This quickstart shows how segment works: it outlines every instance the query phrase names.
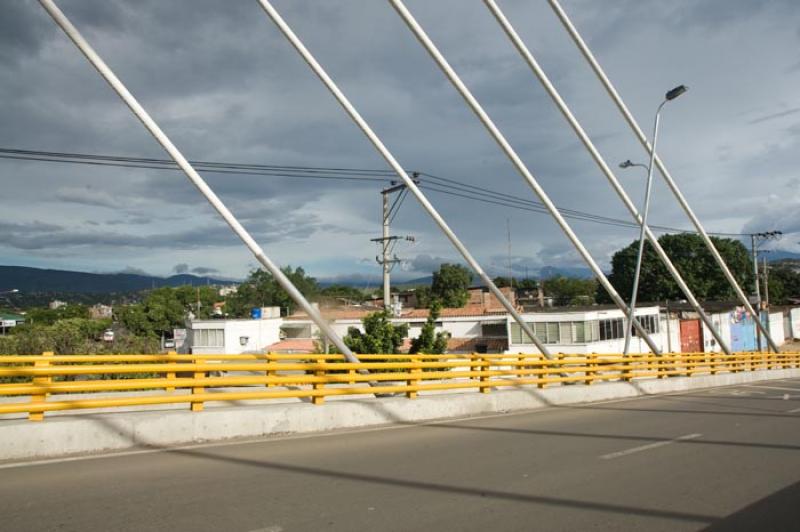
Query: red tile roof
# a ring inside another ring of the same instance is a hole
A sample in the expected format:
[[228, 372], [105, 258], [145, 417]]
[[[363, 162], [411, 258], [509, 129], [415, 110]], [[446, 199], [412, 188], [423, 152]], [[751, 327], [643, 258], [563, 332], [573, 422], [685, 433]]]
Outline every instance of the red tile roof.
[[310, 354], [315, 352], [315, 347], [314, 340], [310, 339], [286, 339], [267, 346], [266, 351], [273, 353], [292, 353]]
[[[461, 308], [443, 308], [440, 313], [440, 318], [457, 317], [467, 317], [500, 316], [507, 314], [506, 310], [487, 310], [479, 305], [469, 305]], [[329, 309], [320, 311], [326, 320], [345, 320], [350, 319], [359, 320], [376, 311], [376, 309]], [[408, 309], [401, 312], [400, 319], [427, 319], [429, 313], [429, 309]], [[298, 312], [286, 318], [287, 320], [305, 320], [309, 319], [307, 314], [302, 312]]]

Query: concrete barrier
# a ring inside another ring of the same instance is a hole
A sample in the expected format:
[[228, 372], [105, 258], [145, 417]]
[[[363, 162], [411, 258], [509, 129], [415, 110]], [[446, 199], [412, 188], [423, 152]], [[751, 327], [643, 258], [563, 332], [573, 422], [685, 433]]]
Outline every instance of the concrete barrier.
[[469, 393], [423, 395], [413, 401], [403, 397], [379, 398], [348, 398], [317, 406], [307, 403], [265, 403], [254, 405], [213, 408], [202, 412], [175, 410], [99, 413], [54, 416], [40, 423], [23, 420], [0, 420], [0, 461], [48, 458], [142, 448], [165, 448], [196, 443], [317, 432], [394, 424], [422, 423], [435, 420], [528, 410], [555, 405], [565, 405], [667, 393], [769, 380], [800, 377], [800, 369], [784, 369], [689, 377], [639, 380], [588, 385], [573, 385], [539, 389], [535, 386], [496, 390], [489, 394]]

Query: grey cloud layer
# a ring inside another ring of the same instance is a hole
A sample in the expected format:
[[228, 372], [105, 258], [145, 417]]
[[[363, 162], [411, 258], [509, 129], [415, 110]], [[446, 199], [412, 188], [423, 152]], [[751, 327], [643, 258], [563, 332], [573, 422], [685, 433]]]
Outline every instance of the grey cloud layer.
[[[693, 91], [665, 117], [663, 152], [702, 219], [714, 230], [765, 229], [772, 225], [800, 231], [789, 214], [797, 198], [790, 192], [797, 151], [800, 71], [796, 70], [800, 14], [795, 1], [706, 0], [702, 1], [564, 0], [564, 4], [644, 126], [668, 84], [687, 82]], [[280, 164], [387, 168], [254, 2], [62, 0], [60, 5], [190, 159]], [[386, 2], [284, 1], [274, 2], [404, 165], [529, 199], [533, 197]], [[237, 249], [237, 241], [179, 172], [92, 168], [0, 161], [1, 207], [13, 222], [0, 225], [0, 254], [9, 249], [22, 263], [54, 248], [99, 254], [112, 247], [121, 268], [148, 250]], [[3, 2], [0, 16], [0, 146], [160, 157], [164, 154], [33, 0]], [[625, 211], [480, 2], [408, 0], [409, 5], [559, 205], [628, 219]], [[375, 255], [369, 238], [379, 233], [379, 185], [206, 174], [210, 184], [263, 242], [271, 243], [284, 262], [318, 264], [318, 276], [372, 271], [359, 260]], [[644, 156], [544, 3], [508, 0], [501, 3], [610, 162]], [[502, 271], [506, 217], [513, 221], [514, 269], [577, 261], [558, 230], [547, 218], [430, 193], [432, 201], [484, 264]], [[397, 232], [419, 236], [410, 267], [424, 273], [455, 253], [410, 198], [396, 220]], [[190, 254], [159, 258], [158, 273], [168, 273], [177, 262], [240, 277], [248, 269], [238, 254], [212, 253], [207, 261]], [[575, 228], [601, 260], [635, 237], [635, 232], [576, 222]], [[684, 227], [688, 224], [659, 187], [653, 222]], [[641, 196], [640, 181], [621, 175], [635, 199]], [[742, 62], [752, 64], [749, 79], [741, 79]], [[779, 203], [785, 215], [765, 209]]]

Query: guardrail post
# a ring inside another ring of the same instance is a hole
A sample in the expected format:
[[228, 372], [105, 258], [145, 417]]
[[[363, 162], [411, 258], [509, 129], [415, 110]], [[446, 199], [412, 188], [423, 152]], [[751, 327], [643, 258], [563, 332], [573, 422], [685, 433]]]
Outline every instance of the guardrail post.
[[585, 355], [585, 365], [587, 369], [585, 371], [585, 378], [584, 382], [587, 386], [593, 384], [596, 373], [595, 369], [596, 367], [596, 356], [593, 352]]
[[[420, 382], [418, 378], [421, 373], [421, 368], [414, 368], [409, 371], [412, 377], [418, 377], [415, 379], [406, 380], [409, 387], [413, 386], [414, 387], [418, 386]], [[418, 390], [410, 390], [406, 392], [406, 397], [410, 399], [416, 399], [418, 396]], [[415, 356], [411, 356], [409, 361], [415, 362], [419, 362], [419, 357]]]
[[553, 358], [547, 359], [540, 359], [541, 364], [539, 368], [544, 371], [538, 374], [537, 388], [544, 388], [546, 384], [543, 379], [549, 378], [551, 373], [550, 372], [553, 366], [559, 366], [558, 356], [554, 356]]
[[[269, 368], [270, 366], [275, 360], [271, 353], [267, 353], [266, 358], [267, 364], [267, 368], [264, 373], [265, 373], [265, 377], [269, 378], [275, 375], [277, 373]], [[268, 382], [264, 385], [267, 387], [273, 387], [276, 385], [274, 383]]]
[[482, 374], [479, 378], [480, 382], [480, 392], [486, 394], [491, 392], [491, 385], [485, 385], [482, 383], [487, 383], [491, 378], [487, 375], [483, 375], [483, 372], [491, 370], [491, 361], [482, 357], [479, 357], [481, 363], [479, 367]]
[[[191, 401], [191, 411], [196, 412], [202, 411], [204, 408], [204, 401]], [[205, 393], [205, 387], [192, 386], [192, 396]], [[194, 371], [193, 374], [193, 379], [198, 379], [205, 378], [207, 374], [204, 372], [198, 372]], [[198, 359], [194, 359], [193, 364], [198, 365]]]
[[[47, 385], [52, 383], [52, 376], [44, 376], [42, 377], [33, 377], [32, 384], [37, 385]], [[49, 394], [45, 392], [44, 394], [36, 394], [31, 396], [31, 404], [40, 404], [46, 402], [47, 397]], [[28, 419], [32, 421], [43, 421], [44, 417], [44, 411], [40, 412], [29, 412]], [[51, 363], [47, 360], [39, 360], [34, 363], [34, 367], [49, 367]], [[54, 352], [43, 352], [41, 356], [46, 357], [53, 356]]]
[[[176, 372], [172, 371], [166, 373], [166, 378], [169, 380], [174, 380], [176, 377]], [[164, 388], [166, 392], [174, 392], [176, 388], [173, 386], [168, 386]], [[169, 351], [167, 354], [170, 358], [178, 354], [174, 351]], [[175, 362], [173, 361], [168, 361], [168, 364]]]
[[[320, 395], [318, 396], [312, 396], [312, 404], [316, 405], [320, 405], [324, 404], [325, 396]], [[320, 390], [324, 388], [325, 384], [324, 382], [316, 383], [316, 382], [312, 384], [313, 390]], [[314, 376], [323, 377], [327, 374], [325, 370], [318, 370], [314, 372]]]

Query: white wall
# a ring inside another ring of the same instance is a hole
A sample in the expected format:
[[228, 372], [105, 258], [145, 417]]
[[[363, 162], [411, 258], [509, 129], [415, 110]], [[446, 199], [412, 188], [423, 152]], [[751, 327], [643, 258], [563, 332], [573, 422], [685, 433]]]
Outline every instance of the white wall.
[[[437, 326], [436, 330], [449, 332], [452, 338], [471, 338], [481, 336], [481, 321], [496, 322], [506, 319], [502, 316], [488, 316], [486, 317], [475, 317], [441, 318], [436, 322], [442, 324], [441, 327]], [[335, 332], [341, 336], [346, 335], [349, 328], [354, 327], [363, 332], [364, 328], [361, 320], [356, 319], [334, 320], [331, 325]], [[397, 325], [404, 324], [409, 324], [409, 329], [408, 338], [418, 337], [425, 322], [425, 319], [414, 319], [392, 318], [392, 323]]]
[[[194, 354], [231, 354], [260, 353], [264, 352], [266, 347], [280, 340], [279, 328], [282, 320], [278, 319], [246, 320], [196, 320], [187, 322], [187, 338], [185, 350]], [[194, 332], [201, 329], [222, 329], [224, 337], [224, 347], [197, 346]], [[242, 339], [246, 336], [246, 342], [242, 346]]]
[[792, 338], [796, 339], [800, 338], [800, 308], [794, 308], [790, 310], [791, 333]]
[[[731, 344], [730, 317], [730, 312], [725, 312], [709, 314], [712, 323], [722, 338], [730, 348]], [[700, 322], [702, 327], [703, 341], [703, 352], [722, 352], [721, 347], [716, 340], [709, 329], [701, 319]], [[678, 345], [680, 348], [680, 339]]]
[[784, 345], [785, 341], [783, 314], [782, 312], [778, 312], [769, 314], [769, 332], [771, 337], [778, 346]]
[[[523, 319], [527, 322], [581, 321], [586, 322], [600, 320], [625, 318], [624, 313], [618, 309], [572, 312], [552, 312], [523, 314]], [[596, 341], [583, 344], [545, 344], [551, 353], [577, 354], [613, 354], [622, 353], [624, 349], [624, 338]], [[658, 333], [649, 335], [658, 348], [664, 352], [667, 348], [667, 340], [665, 324], [660, 320]], [[510, 354], [523, 353], [534, 353], [538, 351], [534, 344], [513, 344], [509, 333], [509, 348], [506, 352]], [[630, 352], [651, 352], [646, 343], [638, 337], [634, 336], [631, 340]], [[636, 317], [659, 314], [659, 307], [644, 307], [636, 311]], [[680, 348], [679, 333], [677, 344], [673, 343], [673, 350]], [[509, 329], [513, 319], [508, 317]], [[674, 339], [676, 331], [670, 331]], [[677, 323], [673, 324], [677, 330]]]

